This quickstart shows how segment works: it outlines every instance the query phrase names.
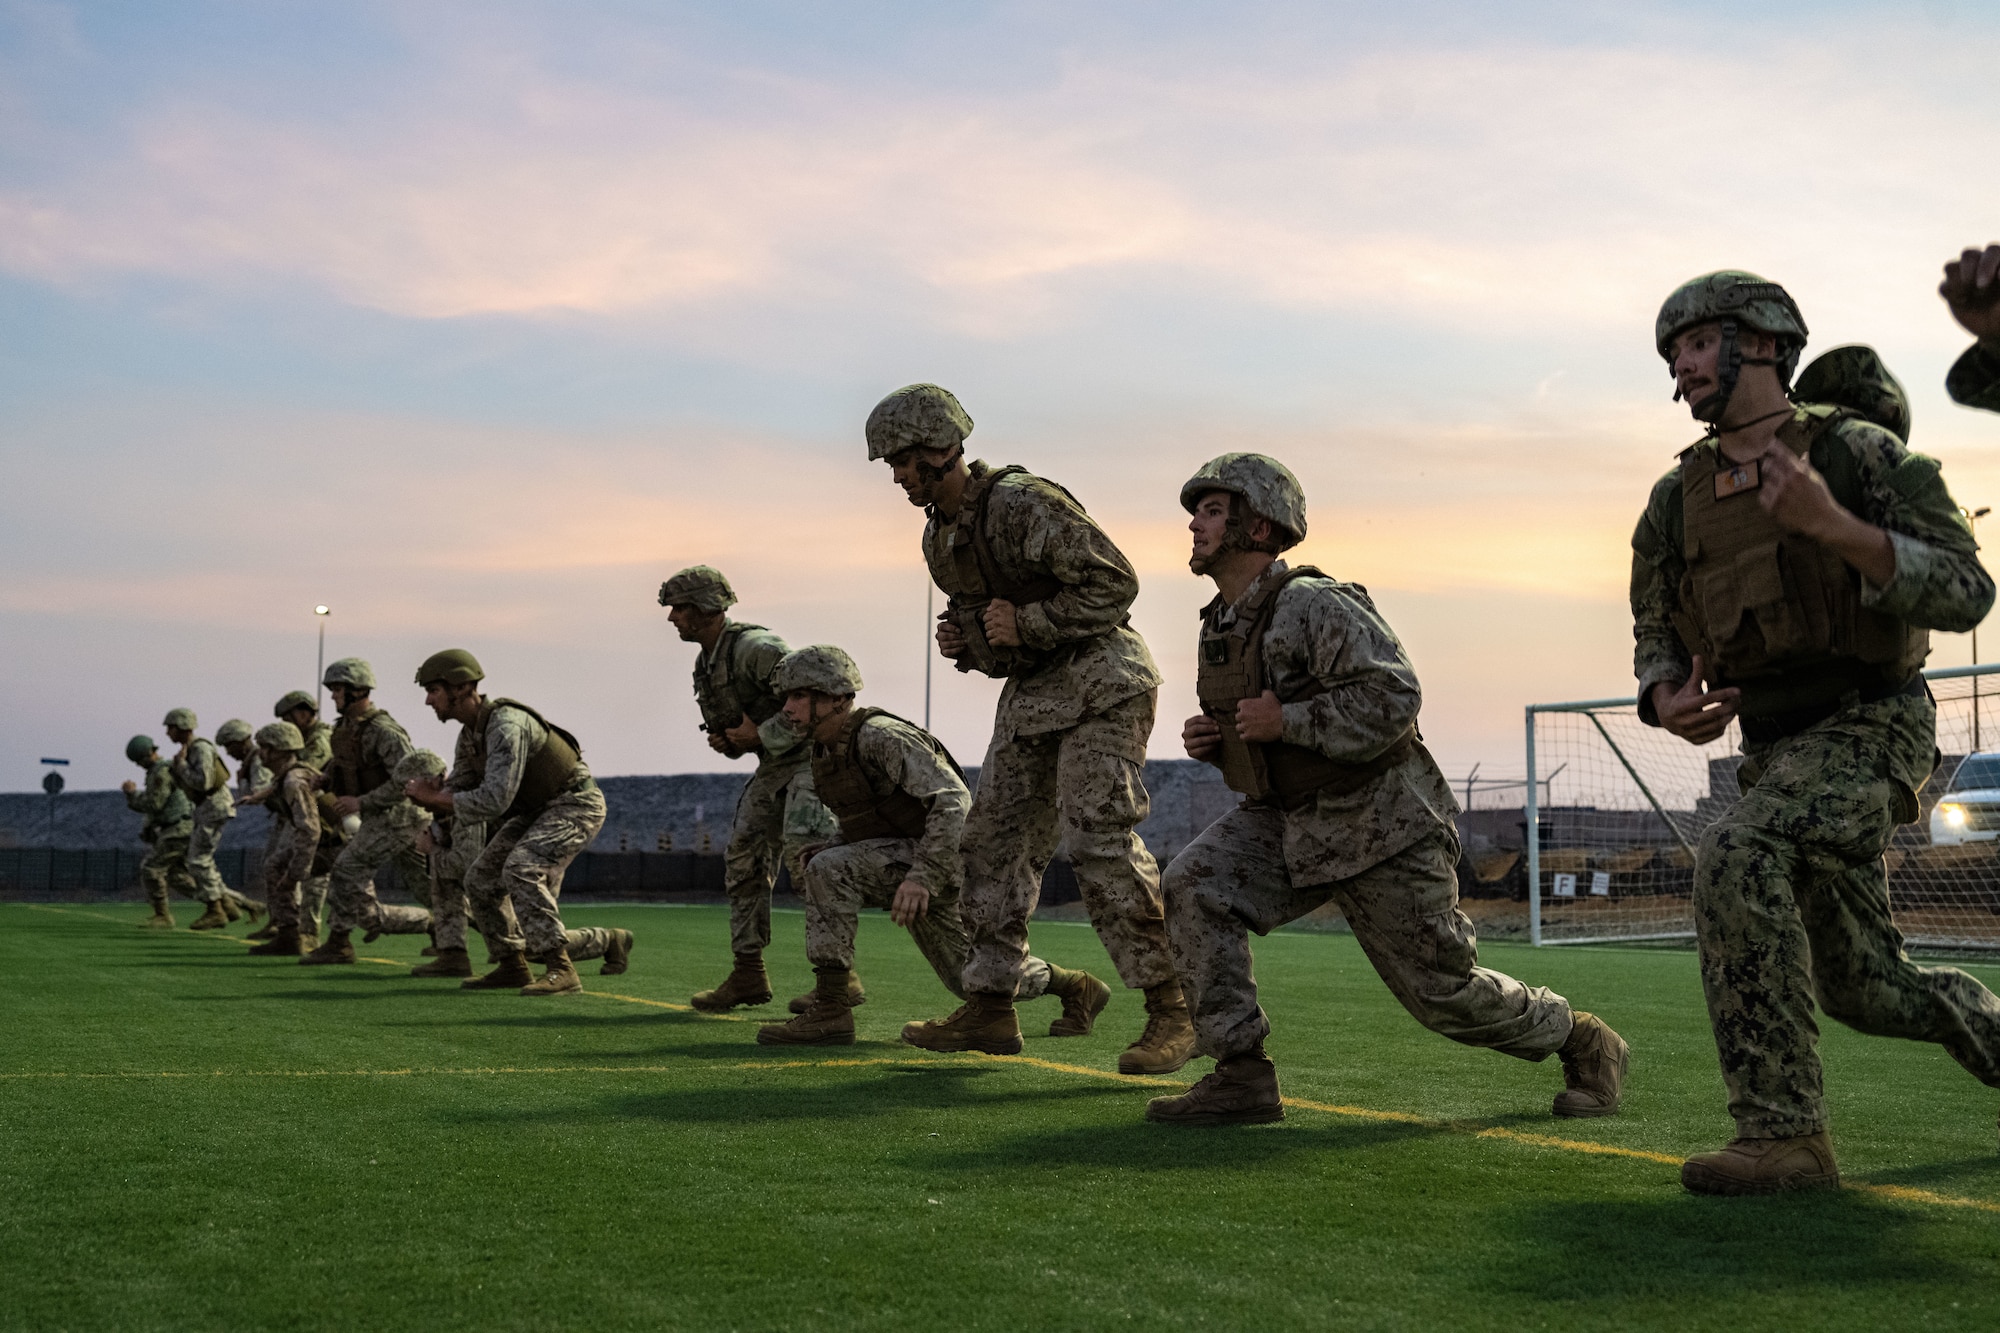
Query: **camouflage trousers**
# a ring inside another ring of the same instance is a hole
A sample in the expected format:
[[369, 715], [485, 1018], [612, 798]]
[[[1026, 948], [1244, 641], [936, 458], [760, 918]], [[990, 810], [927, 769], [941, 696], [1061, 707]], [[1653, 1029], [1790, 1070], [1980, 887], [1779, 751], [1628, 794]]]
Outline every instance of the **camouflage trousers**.
[[803, 868], [798, 858], [805, 845], [824, 840], [835, 826], [831, 815], [812, 793], [810, 764], [786, 767], [761, 763], [738, 800], [725, 857], [725, 890], [730, 902], [731, 949], [737, 955], [759, 954], [769, 946], [772, 889], [781, 865], [790, 871], [793, 886], [803, 885]]
[[600, 926], [565, 930], [565, 948], [572, 962], [580, 962], [604, 957], [615, 936], [615, 931]]
[[438, 950], [465, 949], [470, 911], [465, 879], [470, 867], [485, 845], [486, 825], [454, 819], [450, 824], [450, 844], [433, 849], [429, 859], [433, 943]]
[[1063, 731], [992, 741], [960, 842], [967, 873], [962, 908], [971, 939], [963, 986], [968, 992], [1014, 994], [1020, 989], [1030, 919], [1039, 897], [1043, 873], [1060, 845], [1066, 845], [1087, 913], [1126, 987], [1148, 988], [1175, 978], [1164, 925], [1157, 863], [1134, 831], [1150, 810], [1143, 778], [1144, 749], [1153, 725], [1157, 692], [1149, 690]]
[[215, 862], [215, 854], [230, 815], [216, 815], [204, 807], [195, 813], [184, 859], [185, 869], [194, 886], [194, 899], [206, 903], [227, 899], [243, 902], [242, 895], [233, 893], [223, 881]]
[[149, 901], [157, 911], [163, 912], [167, 909], [169, 889], [191, 899], [197, 897], [197, 887], [187, 868], [186, 860], [190, 836], [188, 832], [160, 833], [142, 860], [139, 873]]
[[1164, 879], [1175, 961], [1189, 999], [1200, 1052], [1221, 1059], [1255, 1049], [1271, 1028], [1258, 999], [1247, 932], [1263, 935], [1329, 901], [1337, 903], [1375, 970], [1405, 1009], [1428, 1029], [1457, 1041], [1538, 1062], [1563, 1046], [1574, 1024], [1565, 998], [1477, 965], [1475, 932], [1457, 904], [1456, 865], [1460, 851], [1454, 831], [1441, 828], [1350, 879], [1295, 886], [1287, 870], [1283, 844], [1286, 814], [1277, 808], [1245, 805], [1219, 819], [1172, 860]]
[[[824, 848], [806, 865], [804, 873], [807, 955], [814, 968], [853, 970], [859, 912], [864, 908], [887, 909], [913, 863], [915, 846], [913, 839], [881, 838]], [[960, 915], [957, 891], [933, 892], [925, 915], [909, 928], [912, 940], [948, 990], [963, 999], [963, 977], [968, 949], [968, 936]], [[1050, 978], [1049, 964], [1030, 954], [1022, 962], [1016, 1001], [1029, 1001], [1046, 993]]]
[[1741, 799], [1703, 834], [1696, 861], [1694, 908], [1703, 984], [1732, 1115], [1742, 1137], [1787, 1137], [1821, 1131], [1828, 1126], [1813, 1007], [1864, 1033], [1935, 1042], [1988, 1086], [2000, 1086], [2000, 998], [1962, 970], [1911, 963], [1891, 919], [1884, 854], [1897, 823], [1917, 813], [1913, 789], [1933, 767], [1935, 711], [1927, 699], [1898, 698], [1857, 706], [1772, 745], [1745, 747]]
[[381, 867], [393, 863], [400, 886], [420, 901], [429, 897], [429, 878], [424, 856], [416, 849], [415, 838], [422, 825], [393, 826], [366, 815], [336, 858], [330, 873], [331, 916], [328, 933], [333, 934], [358, 928], [385, 934], [415, 934], [427, 931], [431, 916], [426, 908], [381, 903], [376, 890], [374, 878]]
[[535, 815], [509, 818], [493, 831], [465, 874], [464, 882], [472, 921], [495, 951], [524, 951], [532, 958], [548, 957], [569, 944], [558, 906], [563, 871], [600, 831], [607, 814], [603, 794], [594, 784], [583, 790], [565, 790]]

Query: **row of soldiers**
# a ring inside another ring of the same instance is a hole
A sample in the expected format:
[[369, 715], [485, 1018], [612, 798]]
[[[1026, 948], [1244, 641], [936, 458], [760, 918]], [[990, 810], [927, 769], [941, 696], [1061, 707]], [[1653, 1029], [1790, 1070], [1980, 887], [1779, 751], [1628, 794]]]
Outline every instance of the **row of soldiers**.
[[[1149, 805], [1142, 772], [1161, 677], [1128, 615], [1139, 585], [1131, 564], [1065, 488], [1020, 469], [965, 458], [973, 420], [949, 391], [924, 383], [893, 392], [866, 419], [866, 449], [925, 516], [923, 557], [948, 601], [936, 631], [937, 650], [961, 669], [1005, 679], [976, 794], [936, 737], [858, 699], [864, 682], [851, 656], [829, 644], [792, 651], [769, 630], [728, 617], [736, 595], [712, 566], [682, 569], [658, 593], [681, 637], [698, 645], [694, 688], [716, 752], [758, 758], [735, 815], [727, 856], [733, 967], [693, 1004], [710, 1012], [769, 1002], [770, 889], [781, 862], [803, 888], [813, 987], [757, 1039], [775, 1045], [849, 1044], [865, 992], [855, 972], [855, 925], [862, 907], [886, 907], [960, 1003], [945, 1017], [907, 1024], [902, 1040], [930, 1050], [1019, 1053], [1019, 1005], [1046, 993], [1062, 1002], [1051, 1036], [1089, 1033], [1111, 996], [1105, 982], [1029, 954], [1028, 923], [1048, 861], [1065, 847], [1090, 918], [1124, 986], [1144, 993], [1147, 1025], [1118, 1061], [1126, 1073], [1168, 1073], [1203, 1053], [1215, 1066], [1183, 1094], [1152, 1099], [1147, 1118], [1186, 1125], [1277, 1121], [1284, 1115], [1248, 940], [1332, 901], [1390, 991], [1426, 1027], [1465, 1044], [1562, 1066], [1554, 1115], [1600, 1117], [1619, 1110], [1631, 1052], [1619, 1033], [1559, 995], [1479, 965], [1473, 928], [1456, 903], [1457, 806], [1417, 727], [1422, 691], [1404, 648], [1364, 588], [1282, 558], [1308, 534], [1304, 489], [1280, 461], [1248, 452], [1210, 459], [1181, 486], [1193, 573], [1215, 584], [1198, 633], [1198, 712], [1182, 725], [1183, 747], [1245, 797], [1161, 870], [1135, 832]], [[1656, 487], [1632, 543], [1640, 717], [1700, 745], [1741, 725], [1743, 797], [1703, 836], [1694, 874], [1701, 971], [1737, 1135], [1725, 1148], [1688, 1159], [1682, 1183], [1699, 1193], [1754, 1194], [1837, 1184], [1814, 1048], [1813, 1003], [1861, 1030], [1937, 1042], [1986, 1084], [2000, 1087], [2000, 1000], [1961, 970], [1915, 966], [1890, 921], [1883, 853], [1934, 763], [1935, 711], [1920, 674], [1931, 629], [1969, 629], [1990, 609], [1995, 589], [1934, 461], [1907, 450], [1908, 399], [1871, 351], [1839, 348], [1792, 381], [1808, 334], [1782, 286], [1728, 270], [1685, 283], [1659, 311], [1654, 344], [1705, 433]], [[562, 868], [603, 821], [603, 806], [572, 738], [524, 706], [484, 697], [477, 662], [454, 649], [416, 671], [433, 711], [464, 724], [449, 775], [376, 767], [384, 792], [435, 817], [495, 828], [463, 877], [475, 921], [502, 962], [476, 985], [526, 983], [525, 949], [548, 965], [536, 994], [575, 989], [576, 938], [555, 913]], [[2000, 410], [2000, 246], [1953, 260], [1942, 292], [1978, 340], [1948, 381], [1959, 401]], [[334, 860], [334, 921], [397, 928], [367, 889], [338, 871], [354, 841]], [[305, 737], [267, 727], [257, 740], [274, 762], [304, 769]], [[307, 868], [302, 840], [287, 863], [295, 882]]]

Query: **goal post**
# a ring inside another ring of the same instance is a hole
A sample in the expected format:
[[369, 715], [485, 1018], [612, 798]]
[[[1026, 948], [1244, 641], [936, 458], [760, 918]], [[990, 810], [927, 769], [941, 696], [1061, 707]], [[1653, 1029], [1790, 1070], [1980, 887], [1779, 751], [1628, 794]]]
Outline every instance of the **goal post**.
[[[1691, 938], [1694, 852], [1704, 831], [1736, 800], [1740, 734], [1734, 724], [1717, 741], [1699, 747], [1638, 721], [1635, 697], [1529, 704], [1525, 714], [1525, 781], [1520, 824], [1525, 854], [1530, 940], [1538, 945]], [[1924, 671], [1937, 704], [1940, 762], [1919, 796], [1919, 819], [1896, 830], [1886, 856], [1892, 915], [1911, 946], [1950, 950], [2000, 950], [2000, 715], [1985, 717], [2000, 696], [2000, 663]], [[1967, 755], [1992, 756], [1969, 764]]]

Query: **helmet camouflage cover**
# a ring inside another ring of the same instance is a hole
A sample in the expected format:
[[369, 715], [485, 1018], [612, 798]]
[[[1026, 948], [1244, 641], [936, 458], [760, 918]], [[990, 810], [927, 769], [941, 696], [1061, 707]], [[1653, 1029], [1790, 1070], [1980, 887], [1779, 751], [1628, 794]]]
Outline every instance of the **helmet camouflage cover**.
[[415, 749], [401, 758], [394, 767], [391, 774], [392, 780], [399, 783], [406, 783], [417, 779], [442, 777], [447, 771], [447, 764], [440, 755], [427, 749]]
[[474, 683], [484, 680], [485, 676], [482, 666], [467, 649], [446, 649], [433, 654], [424, 661], [416, 672], [415, 683], [426, 686], [436, 681], [452, 684]]
[[705, 612], [722, 612], [737, 603], [738, 599], [726, 577], [716, 568], [706, 565], [695, 565], [679, 571], [661, 585], [658, 597], [659, 605], [667, 607], [686, 605]]
[[274, 716], [281, 718], [295, 708], [304, 707], [312, 709], [316, 713], [318, 709], [318, 702], [312, 694], [299, 690], [294, 690], [283, 696], [274, 707]]
[[158, 750], [157, 743], [152, 737], [144, 735], [134, 735], [128, 740], [125, 750], [126, 757], [135, 762], [142, 762]]
[[327, 666], [322, 683], [327, 686], [339, 685], [371, 690], [376, 687], [376, 678], [369, 663], [363, 659], [351, 657], [339, 659]]
[[891, 459], [909, 449], [919, 447], [946, 450], [959, 446], [973, 430], [973, 421], [952, 393], [935, 384], [921, 383], [900, 388], [880, 401], [868, 416], [865, 427], [869, 461]]
[[277, 721], [265, 725], [256, 732], [255, 739], [258, 745], [275, 751], [296, 752], [303, 749], [305, 744], [303, 737], [296, 725], [287, 721]]
[[1774, 336], [1794, 353], [1808, 341], [1808, 331], [1798, 306], [1782, 286], [1745, 271], [1722, 270], [1693, 279], [1671, 293], [1656, 318], [1656, 347], [1662, 357], [1670, 360], [1672, 342], [1682, 333], [1701, 324], [1731, 319], [1743, 326]]
[[1290, 549], [1307, 535], [1304, 490], [1294, 475], [1280, 462], [1263, 454], [1238, 452], [1221, 455], [1202, 466], [1181, 488], [1181, 504], [1193, 514], [1203, 493], [1220, 490], [1240, 496], [1252, 514], [1267, 519], [1280, 531], [1278, 550]]
[[1890, 431], [1907, 444], [1911, 426], [1911, 410], [1908, 395], [1874, 350], [1864, 345], [1842, 345], [1820, 355], [1800, 372], [1791, 396], [1799, 403], [1829, 403], [1853, 409], [1866, 419]]
[[863, 681], [857, 665], [844, 650], [830, 644], [815, 644], [790, 652], [778, 664], [772, 682], [774, 691], [782, 696], [803, 688], [830, 695], [854, 695], [863, 687]]
[[196, 729], [198, 725], [196, 712], [183, 706], [168, 710], [162, 725], [171, 728]]
[[253, 729], [247, 721], [233, 718], [226, 721], [218, 729], [215, 738], [217, 744], [224, 745], [251, 740], [253, 736]]

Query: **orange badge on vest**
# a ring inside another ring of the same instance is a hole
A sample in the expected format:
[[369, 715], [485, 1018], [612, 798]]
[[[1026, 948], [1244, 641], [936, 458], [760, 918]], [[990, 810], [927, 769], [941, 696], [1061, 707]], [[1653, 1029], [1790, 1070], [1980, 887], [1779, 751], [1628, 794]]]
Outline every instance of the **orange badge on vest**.
[[1714, 498], [1719, 500], [1743, 493], [1757, 490], [1761, 484], [1760, 460], [1754, 460], [1718, 469], [1713, 476]]

